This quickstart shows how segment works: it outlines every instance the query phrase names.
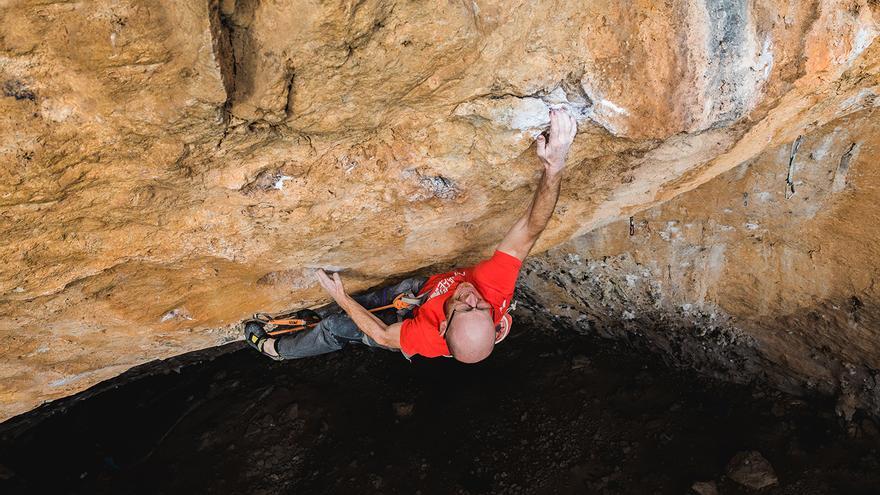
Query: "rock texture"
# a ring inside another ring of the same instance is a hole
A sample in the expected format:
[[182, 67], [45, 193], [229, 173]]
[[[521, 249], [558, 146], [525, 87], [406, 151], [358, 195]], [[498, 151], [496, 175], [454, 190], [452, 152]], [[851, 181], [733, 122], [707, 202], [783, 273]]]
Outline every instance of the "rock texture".
[[3, 1], [0, 29], [0, 253], [4, 262], [0, 270], [0, 417], [8, 417], [49, 399], [66, 395], [142, 362], [216, 344], [230, 338], [223, 328], [258, 310], [278, 310], [325, 299], [307, 273], [318, 266], [343, 270], [353, 291], [408, 273], [474, 261], [489, 252], [527, 201], [538, 174], [531, 142], [547, 126], [547, 108], [561, 104], [576, 114], [581, 125], [556, 218], [538, 248], [545, 249], [674, 198], [763, 153], [877, 106], [879, 46], [876, 42], [880, 7], [875, 0], [690, 0], [614, 2], [391, 1], [323, 2], [284, 0], [37, 2]]
[[702, 186], [671, 201], [568, 242], [529, 262], [521, 282], [530, 308], [578, 330], [621, 339], [662, 352], [671, 362], [735, 381], [767, 380], [793, 393], [818, 392], [839, 397], [838, 412], [849, 420], [858, 407], [880, 415], [880, 287], [876, 286], [880, 265], [880, 170], [880, 111], [873, 109], [856, 112], [766, 152]]
[[773, 486], [778, 484], [778, 479], [774, 470], [769, 461], [756, 451], [738, 453], [728, 464], [727, 477], [739, 484], [753, 490], [759, 490]]

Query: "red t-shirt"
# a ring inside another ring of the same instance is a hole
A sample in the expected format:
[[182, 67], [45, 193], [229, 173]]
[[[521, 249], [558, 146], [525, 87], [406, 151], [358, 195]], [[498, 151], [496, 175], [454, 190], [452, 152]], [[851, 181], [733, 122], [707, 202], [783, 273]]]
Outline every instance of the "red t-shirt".
[[460, 269], [430, 277], [420, 291], [419, 296], [429, 293], [428, 299], [414, 310], [412, 318], [404, 320], [400, 333], [400, 345], [403, 352], [409, 356], [418, 354], [427, 357], [449, 356], [450, 353], [445, 340], [439, 333], [439, 326], [446, 318], [444, 311], [444, 303], [454, 292], [456, 287], [463, 282], [471, 282], [487, 302], [493, 306], [496, 326], [504, 318], [510, 308], [516, 282], [522, 261], [512, 255], [496, 250], [491, 258], [472, 267]]

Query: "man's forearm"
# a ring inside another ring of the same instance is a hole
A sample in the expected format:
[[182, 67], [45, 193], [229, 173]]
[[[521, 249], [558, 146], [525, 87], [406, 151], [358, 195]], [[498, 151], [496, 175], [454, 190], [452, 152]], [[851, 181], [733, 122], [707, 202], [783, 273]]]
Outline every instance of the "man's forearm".
[[386, 329], [387, 325], [352, 298], [348, 297], [339, 303], [341, 308], [349, 315], [359, 329], [381, 345], [387, 346], [388, 342]]
[[576, 120], [564, 110], [551, 109], [549, 138], [543, 134], [537, 137], [536, 151], [544, 170], [528, 210], [512, 226], [499, 244], [499, 250], [523, 260], [528, 256], [541, 233], [545, 230], [554, 211], [559, 196], [562, 174], [565, 167], [568, 153], [576, 133]]
[[526, 214], [526, 226], [530, 236], [537, 237], [543, 232], [553, 214], [558, 199], [561, 183], [562, 175], [561, 171], [553, 173], [545, 170], [540, 180], [531, 205]]

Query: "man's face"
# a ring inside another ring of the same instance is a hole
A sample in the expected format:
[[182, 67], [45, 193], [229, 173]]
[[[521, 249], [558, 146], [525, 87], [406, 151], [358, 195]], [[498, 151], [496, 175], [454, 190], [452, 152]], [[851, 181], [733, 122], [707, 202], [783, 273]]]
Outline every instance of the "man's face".
[[477, 290], [474, 285], [468, 282], [463, 282], [457, 286], [453, 295], [450, 299], [452, 300], [452, 307], [459, 306], [461, 307], [466, 305], [474, 308], [479, 302], [485, 302], [485, 300]]
[[476, 288], [471, 283], [463, 282], [456, 289], [452, 296], [447, 301], [445, 305], [445, 313], [447, 317], [447, 328], [455, 321], [457, 325], [462, 325], [470, 326], [475, 324], [480, 325], [492, 325], [494, 320], [494, 309], [488, 301], [486, 301]]
[[467, 282], [463, 282], [457, 286], [455, 291], [452, 296], [446, 302], [444, 310], [448, 322], [451, 322], [456, 313], [460, 314], [474, 312], [474, 314], [468, 316], [466, 319], [478, 318], [478, 314], [488, 319], [492, 319], [494, 315], [494, 310], [489, 302], [485, 300], [473, 284]]

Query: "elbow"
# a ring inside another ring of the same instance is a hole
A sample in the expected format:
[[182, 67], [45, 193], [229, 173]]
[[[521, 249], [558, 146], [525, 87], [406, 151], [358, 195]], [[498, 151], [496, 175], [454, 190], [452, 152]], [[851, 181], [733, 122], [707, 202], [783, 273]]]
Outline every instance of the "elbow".
[[546, 228], [550, 219], [538, 218], [536, 219], [530, 219], [524, 226], [524, 231], [528, 239], [533, 242], [539, 237]]
[[527, 240], [530, 244], [534, 244], [540, 236], [545, 229], [546, 225], [536, 226], [532, 226], [530, 225], [526, 231]]
[[377, 344], [383, 347], [389, 347], [390, 341], [390, 340], [384, 333], [379, 335], [378, 335], [374, 338], [373, 339]]
[[386, 328], [381, 331], [375, 333], [377, 334], [370, 337], [379, 345], [385, 347], [391, 347], [392, 341]]

